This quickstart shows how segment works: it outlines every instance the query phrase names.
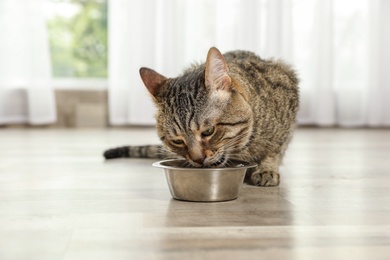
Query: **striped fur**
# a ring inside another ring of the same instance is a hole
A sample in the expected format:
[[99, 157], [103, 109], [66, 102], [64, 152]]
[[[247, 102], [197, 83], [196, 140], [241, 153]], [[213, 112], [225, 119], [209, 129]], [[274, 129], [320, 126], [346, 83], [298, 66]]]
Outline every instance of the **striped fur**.
[[[166, 150], [170, 153], [186, 159], [195, 167], [211, 167], [228, 165], [228, 159], [234, 158], [256, 162], [260, 164], [249, 176], [253, 184], [263, 186], [274, 186], [279, 184], [279, 165], [293, 132], [299, 101], [297, 76], [290, 66], [281, 61], [264, 60], [249, 51], [237, 51], [229, 52], [223, 55], [215, 48], [211, 48], [204, 64], [194, 65], [175, 78], [167, 78], [150, 69], [144, 68], [140, 70], [141, 77], [152, 96], [157, 108], [156, 118], [158, 134]], [[148, 148], [128, 147], [106, 151], [105, 158], [113, 158], [127, 156], [134, 157], [161, 158], [154, 146]]]
[[106, 159], [123, 158], [158, 158], [162, 159], [167, 157], [166, 156], [162, 151], [162, 146], [160, 145], [147, 145], [143, 146], [126, 146], [110, 149], [104, 152], [104, 156]]

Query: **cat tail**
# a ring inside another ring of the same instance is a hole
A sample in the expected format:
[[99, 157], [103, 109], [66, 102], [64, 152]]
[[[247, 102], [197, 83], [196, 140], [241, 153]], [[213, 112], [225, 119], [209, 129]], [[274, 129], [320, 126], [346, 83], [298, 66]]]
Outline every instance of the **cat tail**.
[[115, 148], [109, 149], [104, 152], [104, 156], [106, 159], [125, 158], [151, 158], [162, 159], [167, 157], [164, 153], [164, 148], [160, 145], [147, 145], [143, 146], [126, 146]]

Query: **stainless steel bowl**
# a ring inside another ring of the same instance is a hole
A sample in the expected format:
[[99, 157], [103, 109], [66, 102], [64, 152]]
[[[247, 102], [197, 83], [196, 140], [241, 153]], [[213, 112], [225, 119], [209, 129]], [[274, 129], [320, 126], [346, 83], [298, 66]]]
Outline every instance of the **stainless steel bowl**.
[[233, 166], [222, 168], [197, 168], [189, 167], [185, 160], [174, 159], [172, 160], [166, 160], [154, 163], [153, 166], [161, 168], [164, 170], [167, 181], [172, 197], [179, 200], [203, 202], [211, 202], [233, 200], [238, 198], [245, 176], [246, 170], [249, 168], [256, 167], [258, 164], [236, 160], [230, 160], [228, 164]]

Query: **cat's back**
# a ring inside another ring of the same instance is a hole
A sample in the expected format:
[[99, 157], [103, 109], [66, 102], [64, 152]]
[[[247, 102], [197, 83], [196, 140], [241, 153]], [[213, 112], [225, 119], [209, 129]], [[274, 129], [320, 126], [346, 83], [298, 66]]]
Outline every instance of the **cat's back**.
[[280, 60], [272, 60], [274, 59], [266, 60], [261, 58], [253, 52], [247, 51], [238, 50], [234, 51], [228, 52], [223, 55], [228, 65], [230, 73], [239, 80], [251, 83], [256, 88], [267, 85], [274, 87], [277, 86], [283, 87], [289, 89], [298, 91], [298, 79], [296, 74], [292, 67]]
[[223, 55], [226, 61], [229, 62], [233, 62], [246, 61], [250, 60], [255, 62], [259, 62], [263, 61], [261, 58], [254, 53], [249, 51], [239, 50], [234, 50], [236, 51], [231, 51], [224, 54]]
[[[233, 51], [225, 54], [224, 56], [229, 68], [229, 73], [233, 82], [241, 88], [245, 90], [248, 102], [252, 108], [255, 122], [253, 133], [253, 142], [258, 145], [264, 136], [269, 136], [272, 144], [276, 144], [280, 142], [284, 143], [292, 131], [299, 105], [298, 79], [294, 70], [288, 65], [282, 61], [278, 60], [266, 60], [262, 59], [252, 52], [244, 51]], [[277, 145], [273, 147], [266, 148], [273, 151]], [[267, 144], [260, 144], [263, 146]]]
[[[280, 95], [280, 98], [292, 98], [298, 100], [298, 79], [296, 74], [292, 67], [280, 60], [268, 59], [263, 59], [251, 51], [236, 50], [222, 54], [225, 60], [229, 69], [229, 74], [233, 79], [237, 83], [243, 88], [246, 89], [247, 93], [255, 99]], [[182, 73], [177, 79], [187, 87], [182, 89], [186, 91], [189, 89], [188, 85], [195, 85], [199, 88], [204, 88], [204, 76], [206, 64], [193, 64]]]

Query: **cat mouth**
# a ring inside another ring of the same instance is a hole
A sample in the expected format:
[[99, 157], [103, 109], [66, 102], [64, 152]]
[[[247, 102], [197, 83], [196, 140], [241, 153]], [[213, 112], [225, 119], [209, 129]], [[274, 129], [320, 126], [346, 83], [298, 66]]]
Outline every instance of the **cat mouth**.
[[219, 160], [209, 165], [208, 167], [220, 167], [224, 166], [227, 160], [228, 159], [224, 156], [222, 156]]
[[226, 164], [228, 159], [224, 156], [221, 156], [218, 160], [212, 163], [201, 164], [194, 162], [190, 160], [189, 161], [192, 166], [198, 168], [213, 168], [222, 167]]

